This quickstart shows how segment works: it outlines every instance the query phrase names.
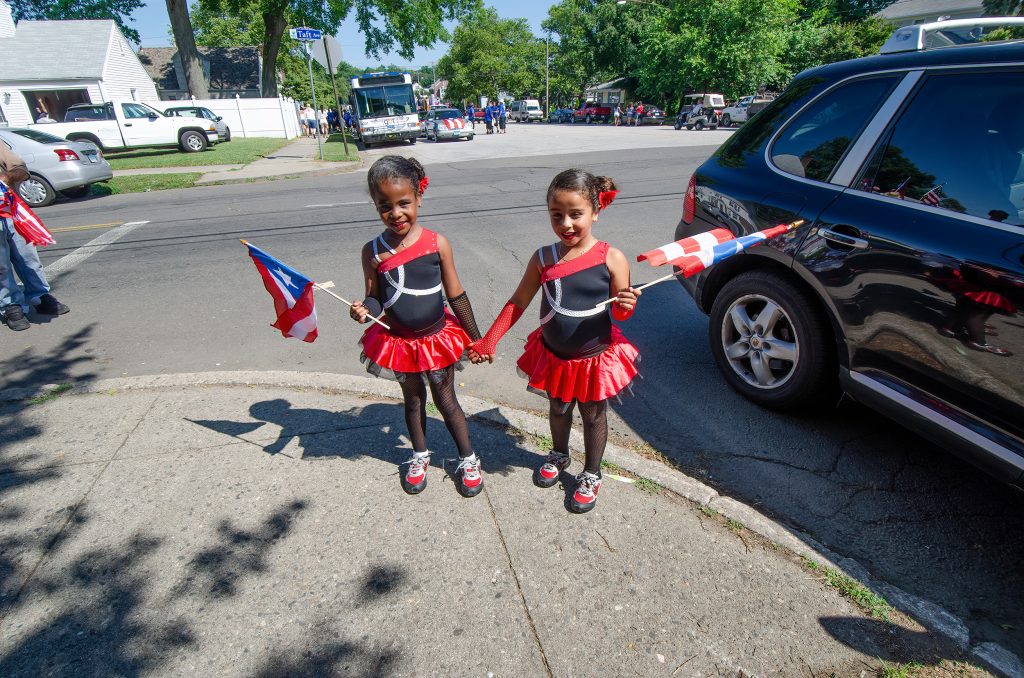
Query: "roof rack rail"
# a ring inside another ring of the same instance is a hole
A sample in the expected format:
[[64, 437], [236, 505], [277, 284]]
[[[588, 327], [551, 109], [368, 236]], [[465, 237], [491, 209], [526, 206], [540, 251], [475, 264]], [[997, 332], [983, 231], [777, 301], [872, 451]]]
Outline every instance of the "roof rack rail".
[[969, 28], [995, 26], [1024, 26], [1024, 17], [985, 17], [981, 18], [947, 20], [915, 25], [905, 26], [897, 29], [880, 49], [880, 54], [920, 51], [925, 49], [926, 33], [959, 28]]

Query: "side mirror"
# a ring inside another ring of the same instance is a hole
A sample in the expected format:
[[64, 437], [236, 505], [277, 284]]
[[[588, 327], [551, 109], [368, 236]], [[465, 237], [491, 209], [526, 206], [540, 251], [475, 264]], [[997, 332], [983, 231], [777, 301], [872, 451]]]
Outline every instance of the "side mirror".
[[223, 120], [223, 117], [221, 116], [216, 116], [215, 119], [216, 122], [219, 122]]
[[150, 112], [148, 116], [149, 120], [156, 120], [159, 116], [154, 112]]

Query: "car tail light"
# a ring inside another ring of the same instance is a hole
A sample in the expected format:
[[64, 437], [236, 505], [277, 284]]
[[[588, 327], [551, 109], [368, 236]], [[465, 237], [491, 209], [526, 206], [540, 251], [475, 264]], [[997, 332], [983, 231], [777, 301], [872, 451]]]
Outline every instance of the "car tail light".
[[684, 222], [688, 224], [693, 222], [695, 214], [695, 188], [696, 184], [695, 175], [691, 175], [686, 192], [684, 197], [683, 214], [682, 218]]
[[80, 160], [79, 155], [74, 151], [70, 149], [55, 149], [54, 152], [58, 155], [60, 162], [67, 161], [75, 161]]

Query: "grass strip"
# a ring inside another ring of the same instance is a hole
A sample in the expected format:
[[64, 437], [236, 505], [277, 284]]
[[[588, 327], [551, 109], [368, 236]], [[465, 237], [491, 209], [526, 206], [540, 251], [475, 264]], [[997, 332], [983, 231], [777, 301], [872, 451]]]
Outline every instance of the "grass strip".
[[[332, 133], [326, 140], [323, 145], [324, 160], [334, 162], [359, 161], [359, 156], [358, 151], [354, 141], [349, 136], [348, 143], [349, 153], [345, 154], [345, 148], [341, 133]], [[314, 158], [319, 158], [319, 154], [318, 150], [314, 149]]]
[[229, 164], [247, 164], [272, 153], [293, 141], [289, 139], [257, 137], [235, 138], [231, 141], [217, 144], [200, 153], [185, 153], [174, 147], [137, 149], [119, 152], [105, 152], [104, 156], [114, 170], [145, 168], [202, 166]]
[[809, 569], [822, 575], [826, 584], [834, 588], [842, 595], [850, 600], [873, 617], [885, 621], [889, 621], [889, 615], [893, 610], [892, 606], [883, 598], [874, 593], [852, 578], [830, 567], [823, 566], [808, 558], [801, 556], [803, 563]]
[[154, 191], [172, 189], [193, 187], [198, 179], [203, 175], [199, 172], [191, 172], [187, 173], [161, 174], [132, 175], [115, 177], [104, 183], [99, 183], [91, 185], [91, 194], [99, 196], [118, 194]]
[[32, 405], [39, 405], [54, 400], [64, 393], [72, 389], [74, 387], [70, 384], [59, 384], [43, 393], [27, 400], [27, 402]]

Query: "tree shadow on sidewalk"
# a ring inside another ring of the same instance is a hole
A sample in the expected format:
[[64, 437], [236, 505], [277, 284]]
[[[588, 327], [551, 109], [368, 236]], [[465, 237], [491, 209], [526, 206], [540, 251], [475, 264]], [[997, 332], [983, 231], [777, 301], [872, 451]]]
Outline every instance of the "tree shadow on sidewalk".
[[[218, 420], [188, 420], [196, 424], [223, 434], [253, 442], [252, 436], [243, 437], [258, 430], [265, 422], [282, 428], [276, 439], [261, 446], [269, 455], [282, 454], [294, 442], [304, 461], [334, 457], [355, 459], [369, 457], [397, 465], [409, 458], [411, 448], [407, 444], [403, 405], [377, 402], [340, 411], [294, 407], [289, 400], [280, 398], [253, 403], [249, 409], [250, 421]], [[470, 419], [471, 438], [475, 449], [481, 454], [486, 472], [506, 475], [515, 467], [532, 469], [537, 456], [522, 445], [524, 441], [492, 426], [482, 426]], [[457, 450], [442, 421], [428, 415], [427, 440], [437, 466], [442, 459], [458, 457]]]

